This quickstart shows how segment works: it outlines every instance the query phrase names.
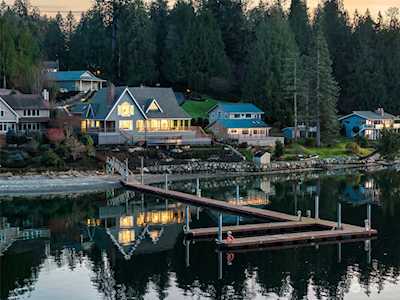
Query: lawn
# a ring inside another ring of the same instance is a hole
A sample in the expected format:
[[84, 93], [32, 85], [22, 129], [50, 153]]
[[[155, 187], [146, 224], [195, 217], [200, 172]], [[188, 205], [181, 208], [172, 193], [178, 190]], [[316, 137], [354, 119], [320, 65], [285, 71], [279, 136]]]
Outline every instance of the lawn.
[[216, 99], [206, 98], [206, 100], [202, 101], [187, 100], [182, 106], [183, 109], [193, 118], [207, 118], [208, 116], [208, 111], [219, 102]]
[[[294, 143], [289, 146], [285, 148], [285, 159], [293, 158], [298, 155], [311, 156], [319, 156], [320, 158], [339, 157], [343, 157], [347, 156], [352, 155], [345, 147], [352, 141], [346, 140], [342, 140], [335, 145], [330, 147], [319, 147], [321, 148], [313, 147], [306, 147], [297, 143]], [[372, 153], [375, 150], [371, 148], [360, 148], [360, 156], [366, 156]]]

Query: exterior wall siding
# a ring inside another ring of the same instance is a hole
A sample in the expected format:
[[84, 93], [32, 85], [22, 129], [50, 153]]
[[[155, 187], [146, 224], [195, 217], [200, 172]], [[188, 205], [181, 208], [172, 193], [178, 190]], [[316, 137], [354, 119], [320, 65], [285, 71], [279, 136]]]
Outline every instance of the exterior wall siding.
[[366, 120], [357, 115], [352, 115], [354, 116], [349, 116], [349, 117], [341, 121], [341, 122], [345, 129], [345, 133], [346, 137], [351, 138], [355, 137], [354, 136], [354, 132], [353, 129], [358, 127], [360, 129], [365, 124]]
[[2, 111], [4, 112], [4, 116], [2, 117], [0, 114], [0, 122], [17, 122], [17, 118], [15, 114], [0, 100], [0, 111]]

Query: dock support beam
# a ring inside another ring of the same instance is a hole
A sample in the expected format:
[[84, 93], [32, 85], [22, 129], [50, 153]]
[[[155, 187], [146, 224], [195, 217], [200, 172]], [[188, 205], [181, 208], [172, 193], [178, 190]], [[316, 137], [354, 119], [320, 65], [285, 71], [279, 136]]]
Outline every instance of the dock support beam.
[[342, 221], [341, 208], [341, 204], [342, 203], [338, 202], [337, 209], [337, 229], [340, 230], [342, 229]]
[[144, 158], [142, 155], [141, 160], [141, 183], [143, 186], [144, 182]]
[[220, 251], [218, 251], [218, 276], [219, 280], [222, 280], [223, 276], [223, 262], [222, 257], [223, 259], [223, 253]]
[[342, 245], [340, 241], [337, 246], [338, 246], [338, 263], [341, 263], [342, 261]]
[[185, 240], [186, 254], [186, 267], [190, 267], [190, 240]]
[[201, 197], [200, 181], [199, 177], [198, 179], [197, 177], [196, 184], [196, 193], [197, 197]]
[[[236, 205], [239, 205], [240, 201], [240, 188], [238, 184], [236, 187]], [[236, 225], [240, 225], [240, 216], [236, 216]]]
[[223, 214], [221, 213], [219, 213], [219, 217], [218, 232], [218, 241], [216, 242], [221, 243], [222, 243], [223, 239], [222, 233], [223, 219]]
[[319, 218], [319, 198], [318, 194], [315, 198], [315, 219], [318, 220]]
[[190, 207], [188, 206], [186, 206], [185, 211], [185, 226], [184, 230], [185, 232], [189, 232], [190, 230], [190, 220], [189, 216], [190, 212]]
[[365, 223], [366, 223], [365, 226], [366, 231], [371, 231], [371, 220], [372, 222], [371, 213], [371, 204], [368, 204], [367, 207], [367, 219]]

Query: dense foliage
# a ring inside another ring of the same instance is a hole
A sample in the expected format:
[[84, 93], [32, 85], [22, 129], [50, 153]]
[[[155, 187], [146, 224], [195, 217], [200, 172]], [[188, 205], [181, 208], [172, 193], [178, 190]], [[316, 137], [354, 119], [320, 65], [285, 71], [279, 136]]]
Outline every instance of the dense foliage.
[[336, 114], [365, 109], [372, 110], [380, 106], [396, 114], [400, 113], [400, 102], [396, 100], [399, 93], [400, 63], [400, 15], [398, 9], [389, 9], [385, 18], [380, 15], [374, 18], [367, 12], [363, 15], [357, 13], [351, 18], [344, 9], [341, 0], [326, 0], [314, 11], [309, 11], [304, 0], [293, 0], [287, 8], [282, 6], [280, 1], [261, 2], [258, 6], [249, 9], [242, 0], [178, 0], [171, 6], [164, 0], [95, 0], [91, 9], [78, 18], [71, 13], [64, 17], [58, 14], [50, 19], [28, 5], [28, 0], [17, 0], [13, 6], [0, 5], [0, 78], [3, 86], [29, 91], [41, 89], [40, 63], [45, 60], [59, 60], [62, 70], [88, 69], [118, 85], [152, 85], [171, 86], [179, 90], [193, 90], [227, 99], [233, 99], [254, 102], [266, 111], [269, 122], [281, 127], [292, 125], [296, 122], [319, 126], [321, 139], [329, 141], [338, 130]]

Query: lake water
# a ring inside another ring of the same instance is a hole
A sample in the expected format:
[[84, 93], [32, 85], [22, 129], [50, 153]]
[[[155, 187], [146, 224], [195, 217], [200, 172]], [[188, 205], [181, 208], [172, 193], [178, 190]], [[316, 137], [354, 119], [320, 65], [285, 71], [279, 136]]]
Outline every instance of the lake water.
[[[4, 252], [0, 259], [0, 299], [78, 300], [107, 299], [400, 299], [400, 175], [395, 171], [384, 171], [365, 173], [355, 171], [351, 173], [293, 175], [269, 177], [249, 177], [200, 180], [202, 195], [226, 201], [236, 201], [236, 186], [239, 185], [240, 203], [295, 214], [300, 209], [304, 215], [308, 209], [314, 214], [314, 197], [320, 195], [320, 218], [336, 220], [338, 200], [342, 203], [342, 222], [363, 226], [367, 213], [367, 204], [372, 203], [372, 227], [379, 231], [378, 238], [370, 241], [267, 250], [238, 252], [230, 256], [216, 251], [215, 242], [184, 242], [185, 205], [169, 199], [158, 199], [153, 196], [119, 190], [88, 194], [46, 195], [39, 197], [0, 197], [0, 244]], [[216, 226], [219, 212], [191, 207], [191, 227], [205, 227]], [[195, 193], [196, 182], [190, 181], [171, 184], [172, 189]], [[236, 216], [224, 215], [224, 224], [261, 222]], [[10, 232], [17, 232], [25, 239], [11, 243]]]

